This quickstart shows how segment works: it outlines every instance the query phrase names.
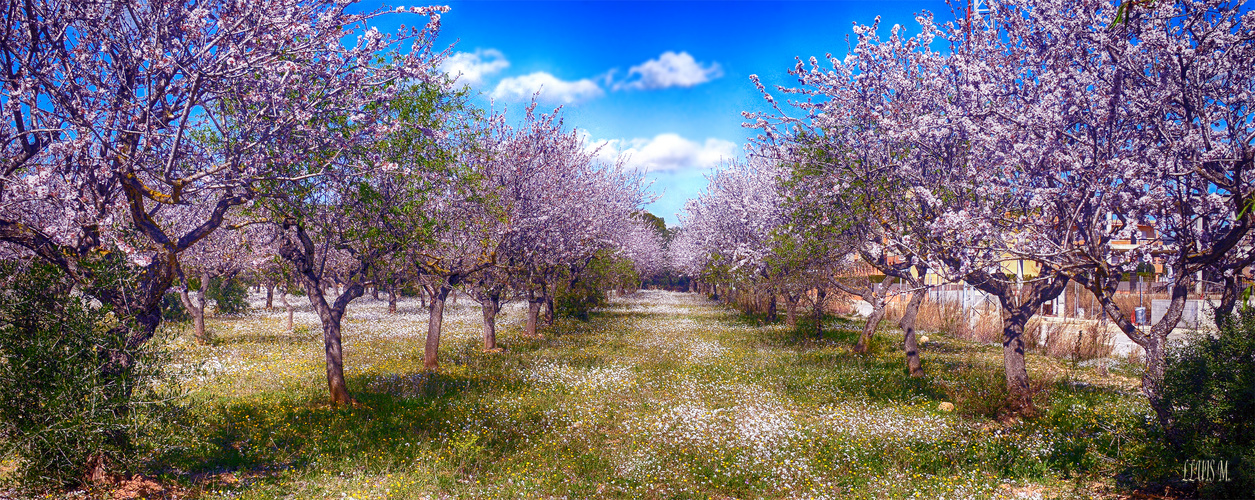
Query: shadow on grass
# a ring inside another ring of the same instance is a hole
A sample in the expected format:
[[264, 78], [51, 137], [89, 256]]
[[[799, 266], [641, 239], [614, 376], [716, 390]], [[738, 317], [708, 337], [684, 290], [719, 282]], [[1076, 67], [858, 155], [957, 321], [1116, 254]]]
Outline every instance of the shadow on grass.
[[[519, 375], [517, 358], [480, 353], [477, 364], [457, 367], [455, 374], [423, 372], [350, 376], [347, 381], [358, 404], [338, 407], [329, 405], [325, 388], [297, 388], [256, 394], [239, 399], [207, 403], [191, 409], [188, 445], [167, 450], [152, 461], [152, 472], [186, 482], [200, 483], [202, 487], [233, 486], [217, 478], [228, 471], [233, 478], [252, 477], [268, 482], [267, 477], [333, 471], [367, 472], [384, 470], [423, 458], [436, 461], [455, 459], [454, 475], [471, 474], [502, 457], [517, 453], [527, 443], [536, 441], [554, 430], [551, 413], [561, 396], [537, 390]], [[499, 403], [502, 399], [512, 401], [507, 410]]]
[[293, 333], [268, 334], [250, 333], [246, 335], [212, 335], [211, 343], [216, 346], [223, 346], [253, 344], [270, 345], [286, 345], [313, 341], [319, 338], [321, 331], [314, 331], [314, 329], [298, 327]]

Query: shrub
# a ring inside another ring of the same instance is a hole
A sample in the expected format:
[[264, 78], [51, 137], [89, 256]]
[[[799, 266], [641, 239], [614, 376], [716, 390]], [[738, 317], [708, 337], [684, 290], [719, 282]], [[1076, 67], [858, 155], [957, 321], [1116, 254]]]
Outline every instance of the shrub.
[[607, 250], [597, 252], [576, 277], [564, 272], [558, 280], [567, 284], [554, 291], [554, 312], [558, 315], [587, 321], [592, 310], [607, 303], [608, 299], [605, 290], [631, 283], [634, 291], [640, 279], [630, 260], [613, 254]]
[[607, 297], [600, 287], [582, 280], [571, 286], [560, 289], [555, 295], [554, 302], [555, 313], [561, 316], [575, 318], [584, 321], [588, 321], [591, 310], [606, 303]]
[[177, 292], [168, 292], [163, 296], [161, 309], [163, 321], [180, 323], [192, 320], [191, 316], [185, 308]]
[[[110, 307], [74, 291], [73, 284], [59, 269], [39, 262], [3, 264], [4, 282], [0, 288], [0, 437], [0, 453], [15, 460], [15, 476], [21, 488], [35, 491], [79, 485], [96, 472], [116, 473], [132, 464], [137, 454], [136, 439], [141, 421], [150, 421], [156, 405], [134, 405], [136, 401], [152, 395], [157, 365], [146, 350], [127, 347], [124, 332]], [[110, 371], [101, 368], [105, 352], [124, 353], [137, 361], [129, 367]], [[122, 264], [110, 263], [93, 270], [97, 276], [124, 275], [127, 270]]]
[[1255, 419], [1250, 418], [1255, 412], [1255, 311], [1248, 310], [1229, 321], [1217, 336], [1201, 334], [1168, 349], [1163, 386], [1164, 403], [1173, 410], [1173, 423], [1168, 435], [1181, 463], [1191, 460], [1212, 460], [1227, 461], [1230, 481], [1200, 484], [1200, 493], [1224, 497], [1245, 495], [1255, 491], [1255, 474], [1250, 473], [1255, 467]]
[[216, 302], [216, 313], [221, 314], [239, 314], [247, 312], [249, 307], [247, 299], [247, 288], [241, 283], [233, 278], [224, 279], [219, 277], [210, 279], [210, 285], [206, 294], [207, 298]]

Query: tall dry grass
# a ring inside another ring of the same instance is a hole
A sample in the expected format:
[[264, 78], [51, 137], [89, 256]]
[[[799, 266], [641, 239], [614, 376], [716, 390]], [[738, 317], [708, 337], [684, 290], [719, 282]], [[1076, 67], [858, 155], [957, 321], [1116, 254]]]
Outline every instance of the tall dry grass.
[[[1047, 320], [1041, 316], [1034, 316], [1026, 326], [1024, 336], [1025, 344], [1033, 351], [1059, 358], [1080, 361], [1110, 356], [1114, 347], [1114, 335], [1108, 331], [1106, 321], [1082, 320], [1064, 322]], [[916, 320], [916, 329], [923, 332], [934, 332], [960, 339], [990, 344], [1001, 343], [1003, 331], [1001, 312], [998, 308], [991, 305], [964, 310], [957, 302], [940, 302], [926, 300], [921, 305]], [[904, 312], [906, 300], [899, 300], [887, 307], [886, 320], [896, 323]]]
[[[1000, 311], [997, 307], [991, 306], [963, 309], [957, 302], [947, 301], [936, 302], [927, 298], [921, 305], [916, 318], [916, 329], [925, 332], [935, 332], [956, 338], [987, 343], [1001, 342], [1002, 334], [1002, 323]], [[907, 300], [898, 300], [887, 306], [886, 319], [896, 324], [904, 313]]]
[[1079, 361], [1107, 357], [1113, 352], [1115, 335], [1108, 329], [1108, 325], [1103, 321], [1082, 320], [1070, 321], [1047, 321], [1039, 316], [1030, 321], [1025, 333], [1025, 343], [1034, 351], [1058, 358]]

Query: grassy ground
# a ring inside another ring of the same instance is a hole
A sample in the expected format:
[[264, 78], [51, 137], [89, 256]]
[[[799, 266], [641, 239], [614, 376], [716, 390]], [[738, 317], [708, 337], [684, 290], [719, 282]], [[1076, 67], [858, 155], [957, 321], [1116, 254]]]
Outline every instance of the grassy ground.
[[[779, 325], [766, 326], [693, 295], [646, 291], [615, 302], [585, 322], [561, 320], [540, 339], [521, 338], [523, 308], [510, 306], [500, 319], [504, 353], [480, 351], [478, 306], [465, 298], [447, 313], [439, 374], [421, 370], [426, 313], [414, 302], [402, 302], [400, 314], [388, 315], [385, 303], [364, 298], [352, 306], [345, 323], [345, 362], [350, 389], [361, 404], [350, 408], [328, 407], [318, 322], [311, 313], [297, 313], [297, 331], [286, 332], [283, 312], [210, 320], [216, 343], [206, 348], [188, 343], [186, 334], [173, 343], [179, 373], [194, 402], [174, 446], [163, 447], [149, 476], [185, 497], [204, 498], [587, 498], [988, 498], [1086, 497], [1113, 488], [1137, 422], [1149, 413], [1131, 371], [1099, 375], [1050, 358], [1030, 357], [1030, 372], [1041, 382], [1040, 416], [1030, 419], [997, 419], [1002, 383], [1000, 349], [933, 336], [921, 349], [928, 378], [908, 378], [895, 331], [880, 332], [868, 357], [850, 353], [859, 325], [833, 318], [823, 340]], [[942, 401], [958, 405], [953, 413], [939, 410]]]

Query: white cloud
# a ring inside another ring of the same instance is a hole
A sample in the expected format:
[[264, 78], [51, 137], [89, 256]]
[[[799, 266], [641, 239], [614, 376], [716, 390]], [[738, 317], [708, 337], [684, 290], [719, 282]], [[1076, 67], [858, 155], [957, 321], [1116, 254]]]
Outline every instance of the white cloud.
[[475, 86], [482, 84], [485, 77], [496, 73], [508, 67], [510, 63], [501, 52], [495, 49], [476, 49], [473, 53], [463, 52], [458, 52], [447, 58], [441, 63], [441, 70], [449, 75], [457, 78], [459, 82]]
[[536, 92], [540, 91], [540, 100], [552, 102], [570, 103], [579, 102], [602, 96], [604, 92], [600, 86], [591, 79], [583, 79], [575, 81], [565, 81], [545, 72], [537, 72], [526, 75], [502, 79], [491, 94], [493, 98], [512, 100], [528, 100]]
[[720, 77], [724, 74], [719, 64], [713, 62], [707, 65], [700, 64], [687, 52], [676, 53], [667, 50], [659, 58], [649, 60], [639, 65], [630, 67], [627, 81], [615, 84], [615, 90], [626, 88], [647, 90], [674, 87], [691, 87]]
[[690, 168], [706, 169], [716, 166], [722, 161], [737, 158], [737, 143], [709, 137], [702, 143], [690, 140], [673, 133], [663, 133], [650, 139], [638, 138], [627, 140], [603, 140], [590, 142], [590, 148], [602, 147], [598, 152], [598, 158], [604, 161], [613, 161], [621, 155], [626, 155], [627, 166], [649, 172], [662, 171], [672, 171]]

